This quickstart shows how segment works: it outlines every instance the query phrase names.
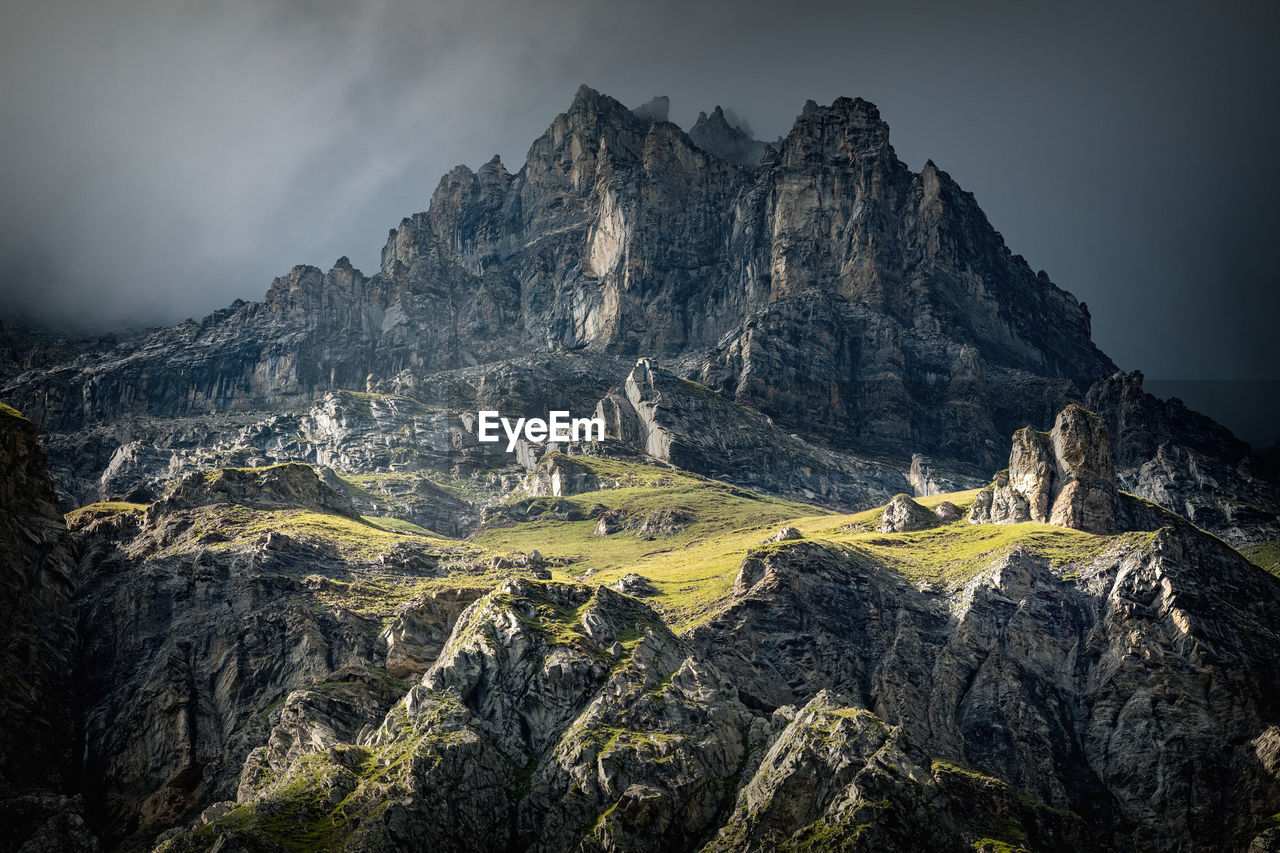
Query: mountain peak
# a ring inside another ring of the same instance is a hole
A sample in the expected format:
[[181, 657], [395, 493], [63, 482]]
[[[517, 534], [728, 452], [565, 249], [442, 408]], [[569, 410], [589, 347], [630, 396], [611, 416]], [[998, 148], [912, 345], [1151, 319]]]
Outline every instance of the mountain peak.
[[882, 134], [887, 142], [889, 127], [882, 118], [876, 105], [861, 98], [839, 97], [828, 106], [821, 106], [810, 100], [806, 102], [795, 123], [795, 127], [819, 125], [840, 125], [861, 128]]
[[569, 116], [582, 116], [605, 117], [617, 119], [635, 119], [635, 114], [623, 104], [615, 99], [583, 84], [579, 87], [567, 112]]
[[821, 106], [811, 100], [807, 101], [782, 145], [784, 160], [789, 150], [805, 159], [815, 153], [814, 145], [827, 151], [826, 155], [835, 158], [855, 157], [893, 162], [897, 159], [890, 143], [890, 130], [875, 104], [860, 98], [839, 97], [828, 106]]
[[[584, 85], [511, 175], [498, 158], [448, 172], [429, 204], [390, 233], [378, 271], [365, 278], [344, 256], [327, 272], [301, 265], [274, 281], [266, 299], [148, 334], [89, 342], [8, 341], [0, 363], [0, 395], [31, 419], [0, 408], [0, 591], [10, 608], [0, 656], [0, 801], [36, 832], [40, 849], [95, 850], [54, 833], [88, 826], [112, 849], [279, 849], [320, 841], [331, 849], [769, 849], [810, 844], [895, 850], [991, 848], [994, 834], [1037, 850], [1272, 849], [1279, 798], [1280, 583], [1204, 530], [1268, 556], [1280, 540], [1280, 478], [1227, 433], [1178, 403], [1155, 400], [1092, 345], [1086, 308], [1010, 252], [971, 196], [930, 161], [917, 175], [894, 156], [878, 108], [856, 97], [807, 104], [775, 154], [727, 107], [702, 113], [688, 135], [668, 121], [665, 96], [632, 110]], [[499, 414], [508, 441], [487, 439], [487, 413]], [[48, 473], [78, 509], [63, 517]], [[555, 437], [559, 413], [576, 422], [570, 436]], [[6, 824], [4, 849], [23, 846]]]
[[765, 151], [765, 143], [752, 138], [742, 127], [729, 121], [722, 107], [718, 104], [709, 116], [706, 112], [700, 112], [697, 120], [689, 132], [690, 139], [699, 147], [723, 159], [741, 166], [753, 167], [759, 163]]

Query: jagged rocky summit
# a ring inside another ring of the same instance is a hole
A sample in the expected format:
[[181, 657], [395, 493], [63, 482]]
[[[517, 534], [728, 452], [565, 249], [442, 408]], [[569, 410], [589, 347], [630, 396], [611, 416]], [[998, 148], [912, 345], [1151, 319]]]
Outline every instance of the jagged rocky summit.
[[[150, 333], [69, 342], [7, 326], [0, 352], [0, 396], [27, 416], [0, 410], [11, 600], [4, 667], [16, 689], [0, 707], [0, 792], [8, 849], [219, 850], [773, 850], [1272, 850], [1280, 844], [1280, 582], [1262, 569], [1280, 536], [1280, 476], [1220, 425], [1143, 392], [1141, 373], [1122, 374], [1090, 341], [1088, 309], [1010, 252], [972, 198], [931, 162], [915, 173], [897, 158], [876, 107], [856, 98], [806, 106], [785, 138], [765, 146], [716, 109], [684, 133], [660, 97], [634, 110], [584, 87], [513, 172], [499, 160], [446, 174], [427, 208], [391, 230], [378, 270], [294, 268], [260, 300]], [[563, 408], [607, 423], [604, 442], [487, 444], [477, 439], [479, 410], [529, 418]]]
[[[261, 303], [238, 302], [206, 318], [144, 335], [73, 344], [9, 335], [10, 360], [0, 367], [0, 394], [43, 429], [56, 483], [73, 504], [159, 486], [183, 472], [191, 452], [229, 444], [250, 428], [261, 451], [300, 442], [300, 417], [332, 391], [397, 395], [449, 414], [435, 429], [456, 428], [456, 417], [488, 399], [529, 417], [567, 406], [587, 411], [624, 379], [638, 355], [710, 391], [720, 412], [746, 410], [851, 464], [889, 463], [895, 482], [875, 485], [875, 500], [911, 489], [912, 458], [920, 454], [936, 482], [959, 488], [977, 483], [1002, 460], [1005, 436], [1026, 425], [1045, 430], [1066, 403], [1082, 403], [1106, 418], [1117, 438], [1117, 459], [1125, 486], [1242, 545], [1276, 538], [1277, 473], [1216, 424], [1142, 393], [1140, 374], [1124, 375], [1090, 342], [1088, 309], [1010, 252], [970, 195], [930, 161], [916, 174], [897, 158], [877, 108], [858, 98], [805, 106], [790, 132], [751, 163], [723, 148], [733, 127], [715, 110], [687, 134], [670, 122], [661, 98], [633, 110], [584, 86], [512, 173], [496, 158], [475, 171], [460, 166], [442, 179], [427, 211], [406, 219], [390, 232], [378, 271], [366, 276], [343, 258], [328, 272], [300, 266], [274, 282]], [[851, 488], [838, 484], [807, 499], [847, 506]], [[290, 458], [330, 464], [314, 446], [295, 446]], [[434, 438], [428, 447], [445, 457], [450, 445]], [[698, 471], [727, 467], [711, 458]]]

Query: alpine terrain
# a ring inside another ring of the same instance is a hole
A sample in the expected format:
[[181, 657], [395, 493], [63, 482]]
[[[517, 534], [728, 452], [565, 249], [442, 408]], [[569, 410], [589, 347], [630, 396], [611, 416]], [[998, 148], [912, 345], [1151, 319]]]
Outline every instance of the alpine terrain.
[[[0, 334], [0, 562], [5, 606], [0, 618], [0, 847], [4, 851], [1010, 851], [1280, 851], [1280, 472], [1211, 419], [1148, 394], [1091, 342], [1089, 309], [1007, 248], [972, 197], [930, 161], [916, 174], [897, 158], [876, 107], [858, 98], [805, 104], [787, 136], [766, 145], [712, 109], [687, 132], [668, 121], [665, 97], [633, 109], [584, 86], [513, 169], [498, 159], [447, 173], [427, 206], [389, 231], [378, 269], [294, 267], [263, 296], [169, 328], [80, 339], [10, 321]], [[562, 411], [603, 422], [605, 439], [481, 441], [485, 411], [516, 421]]]

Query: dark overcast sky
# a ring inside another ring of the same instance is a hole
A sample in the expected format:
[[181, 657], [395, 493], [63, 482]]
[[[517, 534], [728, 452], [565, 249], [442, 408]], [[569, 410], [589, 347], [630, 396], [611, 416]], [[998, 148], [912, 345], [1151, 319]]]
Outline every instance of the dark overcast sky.
[[672, 119], [687, 128], [700, 110], [722, 103], [747, 119], [761, 139], [785, 134], [804, 101], [858, 95], [879, 104], [898, 154], [915, 170], [929, 157], [972, 192], [1011, 247], [1091, 306], [1096, 342], [1123, 367], [1170, 380], [1280, 380], [1273, 344], [1280, 304], [1275, 247], [1280, 244], [1280, 49], [1280, 4], [1273, 2], [881, 2], [611, 2], [584, 0], [534, 3], [290, 0], [209, 3], [190, 0], [6, 0], [0, 8], [0, 170], [0, 309], [101, 325], [181, 320], [241, 298], [260, 299], [272, 277], [303, 261], [327, 268], [342, 254], [371, 273], [388, 228], [425, 206], [441, 174], [460, 162], [476, 167], [498, 152], [514, 171], [530, 144], [584, 82], [633, 106], [658, 93], [672, 97]]

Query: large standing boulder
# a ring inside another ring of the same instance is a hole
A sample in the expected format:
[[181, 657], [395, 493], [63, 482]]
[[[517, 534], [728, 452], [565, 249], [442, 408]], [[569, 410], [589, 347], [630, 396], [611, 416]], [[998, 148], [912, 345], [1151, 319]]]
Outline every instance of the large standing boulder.
[[998, 473], [992, 486], [979, 493], [970, 514], [970, 521], [976, 523], [1017, 523], [1027, 521], [1048, 523], [1094, 533], [1114, 533], [1117, 489], [1108, 430], [1102, 417], [1072, 404], [1058, 414], [1051, 432], [1040, 432], [1027, 427], [1014, 434], [1008, 470]]
[[1097, 533], [1114, 532], [1117, 491], [1108, 427], [1101, 417], [1078, 406], [1066, 407], [1058, 416], [1051, 434], [1057, 468], [1053, 491], [1055, 495], [1049, 519], [1051, 524]]
[[880, 531], [886, 533], [891, 533], [915, 531], [937, 526], [941, 522], [930, 510], [916, 502], [906, 494], [898, 494], [887, 504], [882, 513]]

